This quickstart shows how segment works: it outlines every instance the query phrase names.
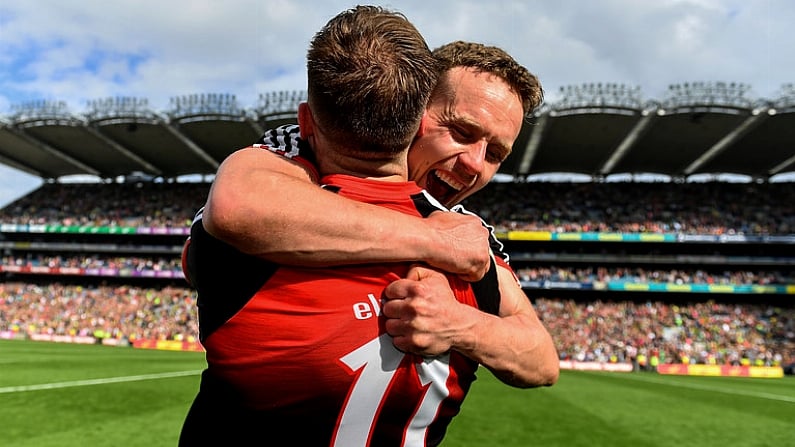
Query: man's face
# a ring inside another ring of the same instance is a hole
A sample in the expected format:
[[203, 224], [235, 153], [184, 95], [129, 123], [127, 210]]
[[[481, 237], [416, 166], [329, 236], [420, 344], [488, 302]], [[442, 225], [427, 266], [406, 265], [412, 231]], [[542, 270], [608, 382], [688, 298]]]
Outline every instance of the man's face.
[[479, 73], [469, 68], [457, 67], [450, 70], [440, 82], [448, 82], [450, 94], [435, 95], [429, 103], [423, 129], [418, 135], [409, 151], [408, 162], [411, 179], [448, 207], [458, 203], [485, 186], [496, 173], [501, 163], [510, 154], [513, 144], [520, 132], [524, 115], [520, 99], [503, 80], [489, 73]]

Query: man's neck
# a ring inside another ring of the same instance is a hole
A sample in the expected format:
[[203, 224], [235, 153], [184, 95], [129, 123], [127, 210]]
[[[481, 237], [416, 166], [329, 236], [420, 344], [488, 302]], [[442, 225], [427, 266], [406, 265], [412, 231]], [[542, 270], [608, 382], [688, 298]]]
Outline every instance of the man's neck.
[[397, 182], [403, 182], [408, 181], [408, 177], [407, 160], [405, 155], [395, 158], [380, 160], [367, 160], [330, 152], [322, 154], [317, 153], [318, 169], [321, 176], [336, 174], [342, 174], [382, 181]]

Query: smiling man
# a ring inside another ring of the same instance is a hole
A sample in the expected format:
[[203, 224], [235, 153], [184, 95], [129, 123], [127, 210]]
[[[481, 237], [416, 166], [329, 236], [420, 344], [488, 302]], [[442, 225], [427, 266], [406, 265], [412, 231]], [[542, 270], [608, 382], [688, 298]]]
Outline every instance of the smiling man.
[[[518, 79], [510, 79], [508, 70], [504, 70], [504, 76], [480, 66], [457, 65], [448, 68], [436, 88], [427, 108], [427, 118], [409, 153], [409, 166], [411, 178], [446, 206], [451, 207], [485, 186], [494, 176], [502, 163], [511, 152], [513, 144], [520, 132], [525, 112], [529, 113], [539, 105], [542, 99], [540, 86], [534, 76]], [[462, 43], [455, 43], [435, 50], [437, 58], [450, 64], [474, 64], [476, 60], [466, 59], [468, 49], [474, 51], [478, 46]], [[518, 86], [511, 88], [507, 80]], [[523, 91], [523, 98], [519, 96], [517, 90]]]
[[[355, 202], [317, 188], [312, 168], [318, 161], [297, 126], [288, 126], [268, 131], [257, 145], [233, 153], [224, 161], [208, 199], [204, 220], [215, 230], [215, 236], [243, 252], [280, 263], [303, 266], [326, 266], [389, 262], [418, 261], [473, 281], [487, 274], [493, 250], [497, 254], [500, 301], [497, 316], [465, 309], [437, 309], [425, 313], [417, 306], [437, 304], [408, 299], [413, 282], [422, 282], [427, 276], [400, 281], [384, 295], [405, 312], [419, 316], [399, 331], [399, 349], [416, 354], [434, 354], [434, 346], [446, 345], [485, 366], [506, 383], [520, 387], [546, 386], [558, 381], [559, 363], [552, 339], [539, 320], [496, 241], [479, 218], [456, 206], [457, 213], [434, 213], [423, 220], [379, 207]], [[442, 75], [432, 95], [408, 156], [409, 177], [446, 206], [452, 206], [487, 185], [509, 153], [525, 118], [539, 106], [544, 96], [538, 79], [499, 48], [465, 42], [454, 42], [434, 50], [434, 55], [442, 65]], [[451, 319], [467, 322], [450, 329]], [[320, 210], [334, 210], [333, 215]]]

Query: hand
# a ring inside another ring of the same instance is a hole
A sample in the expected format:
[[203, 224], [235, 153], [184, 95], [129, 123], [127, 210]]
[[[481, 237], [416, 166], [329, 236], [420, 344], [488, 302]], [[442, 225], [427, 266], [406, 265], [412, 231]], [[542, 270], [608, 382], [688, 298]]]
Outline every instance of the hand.
[[410, 269], [407, 278], [397, 280], [387, 286], [384, 291], [383, 314], [386, 318], [385, 327], [388, 334], [393, 337], [393, 343], [400, 351], [425, 356], [433, 356], [445, 353], [452, 348], [459, 325], [457, 321], [461, 315], [462, 306], [467, 307], [457, 301], [446, 276], [438, 271], [423, 266], [415, 266]]
[[438, 233], [440, 244], [436, 247], [432, 247], [431, 252], [424, 260], [430, 265], [444, 271], [457, 275], [466, 281], [476, 281], [482, 279], [488, 270], [490, 262], [489, 231], [484, 227], [481, 220], [477, 217], [453, 212], [434, 212], [425, 221]]

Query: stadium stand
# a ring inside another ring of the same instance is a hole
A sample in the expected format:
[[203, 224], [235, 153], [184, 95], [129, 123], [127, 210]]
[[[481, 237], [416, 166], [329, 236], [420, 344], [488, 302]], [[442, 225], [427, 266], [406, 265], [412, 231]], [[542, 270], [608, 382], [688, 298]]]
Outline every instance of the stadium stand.
[[[522, 284], [557, 341], [563, 359], [633, 363], [637, 368], [637, 353], [660, 357], [660, 362], [683, 361], [785, 366], [792, 362], [795, 349], [795, 307], [791, 301], [795, 290], [791, 257], [770, 255], [758, 256], [748, 243], [734, 243], [733, 250], [750, 250], [751, 255], [685, 254], [705, 246], [703, 242], [688, 242], [512, 241], [504, 239]], [[180, 272], [179, 255], [193, 208], [202, 203], [210, 185], [203, 183], [138, 183], [49, 184], [0, 210], [3, 281], [0, 285], [0, 331], [19, 334], [87, 335], [129, 342], [142, 339], [196, 340], [195, 298]], [[627, 222], [627, 217], [639, 214], [625, 211], [617, 201], [615, 215], [634, 228], [643, 222]], [[700, 207], [683, 205], [680, 214], [692, 220], [702, 213]], [[530, 231], [549, 231], [548, 225], [528, 221], [521, 224]], [[602, 201], [588, 201], [594, 208], [584, 207], [580, 216], [592, 215], [600, 210]], [[741, 228], [715, 226], [716, 234], [742, 234]], [[692, 268], [685, 268], [679, 255], [693, 257]], [[599, 190], [604, 184], [577, 185], [570, 187]], [[621, 244], [634, 246], [632, 257], [622, 253]], [[726, 242], [709, 244], [709, 251], [729, 246]], [[679, 200], [675, 194], [665, 198], [687, 205], [686, 194]], [[673, 247], [670, 255], [660, 253], [660, 244]], [[535, 191], [547, 185], [559, 191], [560, 184], [538, 184]], [[587, 221], [572, 221], [579, 228], [587, 228]], [[606, 217], [601, 223], [607, 226], [618, 224]], [[579, 249], [567, 254], [561, 244]], [[736, 222], [718, 215], [715, 222]], [[781, 201], [791, 201], [791, 195], [779, 194]], [[51, 205], [58, 202], [75, 204], [69, 207]], [[640, 233], [620, 233], [660, 235], [653, 230]], [[515, 183], [517, 190], [531, 185]], [[556, 195], [538, 191], [539, 197]], [[761, 225], [742, 219], [742, 224]], [[590, 255], [583, 247], [594, 247]], [[591, 191], [598, 198], [603, 192]]]
[[[795, 170], [795, 150], [786, 142], [795, 140], [795, 90], [788, 84], [777, 100], [749, 100], [747, 85], [722, 83], [697, 83], [672, 86], [667, 99], [644, 102], [636, 89], [613, 84], [576, 86], [565, 89], [561, 102], [545, 106], [525, 128], [501, 173], [513, 175], [514, 182], [492, 183], [465, 204], [494, 225], [527, 294], [557, 341], [562, 360], [631, 363], [634, 369], [651, 368], [653, 362], [777, 366], [790, 373], [795, 359], [795, 208], [795, 182], [770, 182], [774, 176]], [[254, 141], [264, 129], [292, 121], [303, 92], [279, 92], [261, 96], [255, 110], [246, 110], [230, 95], [197, 95], [175, 98], [168, 113], [152, 112], [144, 100], [121, 98], [93, 102], [85, 115], [72, 115], [62, 103], [40, 103], [23, 107], [0, 127], [0, 161], [43, 178], [42, 187], [0, 209], [0, 337], [69, 336], [126, 344], [139, 340], [196, 341], [195, 296], [180, 272], [179, 255], [195, 210], [204, 202], [215, 167], [225, 155]], [[671, 176], [672, 182], [606, 182], [611, 174], [653, 172]], [[749, 175], [749, 183], [686, 182], [691, 175], [719, 172]], [[534, 174], [554, 172], [585, 173], [592, 179], [583, 183], [532, 181]], [[62, 177], [83, 173], [101, 178], [96, 183], [64, 183]], [[200, 177], [196, 182], [177, 181], [184, 173]], [[751, 150], [760, 157], [748, 161]]]

